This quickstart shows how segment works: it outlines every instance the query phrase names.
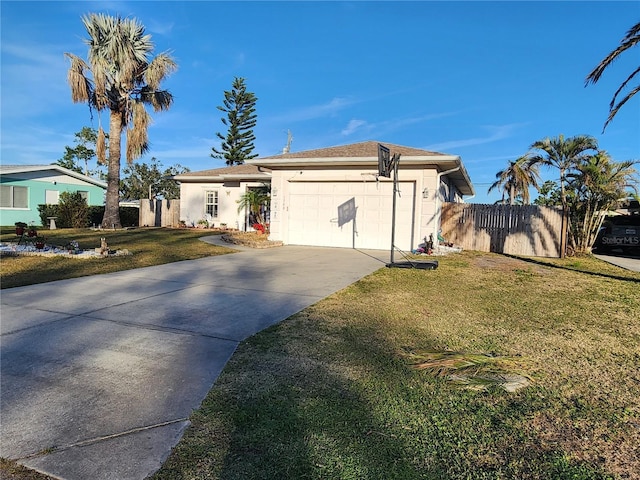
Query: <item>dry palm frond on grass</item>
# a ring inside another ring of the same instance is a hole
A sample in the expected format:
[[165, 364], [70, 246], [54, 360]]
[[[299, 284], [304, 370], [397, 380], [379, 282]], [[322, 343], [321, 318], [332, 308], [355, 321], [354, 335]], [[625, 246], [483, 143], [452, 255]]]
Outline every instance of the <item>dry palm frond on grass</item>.
[[457, 384], [476, 390], [485, 389], [492, 385], [496, 385], [509, 392], [513, 392], [528, 385], [532, 382], [531, 378], [519, 372], [519, 362], [511, 357], [504, 357], [481, 353], [473, 353], [449, 351], [429, 351], [425, 352], [408, 354], [414, 368], [432, 373], [437, 377], [445, 378]]

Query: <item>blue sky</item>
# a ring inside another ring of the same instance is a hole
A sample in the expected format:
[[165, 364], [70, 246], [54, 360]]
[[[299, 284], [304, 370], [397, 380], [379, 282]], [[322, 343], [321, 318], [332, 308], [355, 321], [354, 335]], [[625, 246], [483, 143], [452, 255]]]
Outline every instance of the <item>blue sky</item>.
[[[180, 68], [164, 84], [175, 97], [171, 111], [155, 114], [150, 133], [151, 150], [141, 161], [155, 157], [166, 167], [179, 163], [194, 171], [225, 166], [221, 160], [210, 158], [211, 146], [217, 146], [216, 132], [226, 133], [218, 108], [235, 75], [246, 79], [247, 88], [258, 96], [255, 151], [262, 157], [281, 153], [290, 129], [293, 135], [292, 152], [372, 140], [460, 155], [478, 192], [471, 202], [494, 203], [500, 195], [486, 193], [498, 170], [527, 151], [531, 143], [546, 136], [590, 134], [617, 160], [640, 159], [640, 97], [628, 102], [602, 135], [611, 95], [640, 62], [640, 49], [628, 51], [608, 70], [597, 85], [584, 87], [585, 77], [640, 18], [640, 2], [516, 2], [335, 2], [223, 2], [187, 1], [35, 2], [1, 1], [1, 159], [4, 164], [53, 163], [63, 155], [65, 145], [73, 145], [74, 134], [84, 126], [98, 126], [85, 105], [72, 103], [66, 77], [68, 62], [62, 53], [70, 52], [86, 58], [85, 33], [80, 16], [93, 11], [137, 17], [152, 36], [157, 52], [171, 50]], [[543, 170], [544, 177], [553, 179], [556, 172]]]

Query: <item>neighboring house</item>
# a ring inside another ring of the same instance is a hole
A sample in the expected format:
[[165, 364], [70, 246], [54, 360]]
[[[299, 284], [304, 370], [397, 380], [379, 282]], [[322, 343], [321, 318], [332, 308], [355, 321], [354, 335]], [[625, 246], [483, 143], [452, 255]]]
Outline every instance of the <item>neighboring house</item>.
[[[271, 182], [270, 238], [288, 244], [389, 250], [391, 244], [393, 189], [393, 178], [378, 177], [378, 142], [372, 141], [348, 145], [279, 155], [251, 160], [243, 165], [176, 176], [181, 182], [181, 219], [192, 220], [205, 212], [211, 198], [215, 199], [220, 220], [231, 226], [222, 212], [237, 211], [237, 200], [247, 187]], [[391, 144], [384, 144], [392, 154], [400, 153], [396, 212], [395, 245], [406, 252], [413, 249], [432, 234], [436, 239], [439, 228], [442, 202], [463, 202], [463, 195], [474, 195], [473, 186], [459, 156], [445, 154]], [[238, 175], [238, 181], [230, 183], [233, 175]], [[238, 227], [243, 229], [243, 221], [238, 221]]]
[[189, 172], [177, 175], [172, 178], [180, 182], [180, 220], [185, 222], [189, 226], [194, 226], [204, 220], [211, 226], [220, 227], [223, 223], [229, 228], [244, 230], [250, 229], [247, 211], [238, 211], [240, 197], [250, 188], [262, 188], [270, 183], [270, 170], [253, 165], [242, 164], [234, 166], [195, 172]]
[[105, 191], [107, 186], [104, 182], [57, 165], [0, 165], [0, 225], [7, 226], [20, 222], [39, 224], [41, 223], [37, 205], [46, 204], [58, 204], [60, 192], [80, 192], [87, 201], [88, 205], [103, 205]]

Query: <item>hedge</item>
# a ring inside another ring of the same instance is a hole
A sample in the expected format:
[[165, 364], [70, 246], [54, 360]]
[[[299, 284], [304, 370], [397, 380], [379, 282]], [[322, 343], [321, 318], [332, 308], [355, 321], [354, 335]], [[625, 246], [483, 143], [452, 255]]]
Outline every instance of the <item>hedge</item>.
[[[138, 226], [139, 220], [139, 209], [135, 207], [120, 207], [119, 210], [122, 227]], [[105, 208], [104, 206], [88, 206], [88, 216], [86, 226], [97, 226], [101, 224]], [[38, 206], [39, 215], [43, 226], [48, 226], [48, 217], [58, 217], [58, 205], [52, 205], [42, 204]], [[68, 228], [71, 226], [61, 224], [56, 220], [57, 226], [64, 228]]]

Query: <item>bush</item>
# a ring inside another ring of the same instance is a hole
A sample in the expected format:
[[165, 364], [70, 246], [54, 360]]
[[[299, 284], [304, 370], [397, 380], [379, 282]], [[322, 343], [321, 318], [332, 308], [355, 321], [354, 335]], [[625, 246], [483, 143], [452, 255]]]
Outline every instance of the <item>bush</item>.
[[42, 205], [38, 205], [38, 210], [41, 221], [41, 225], [47, 227], [48, 223], [47, 217], [58, 217], [58, 205], [44, 204], [40, 204]]
[[[139, 220], [139, 209], [135, 207], [119, 207], [119, 213], [122, 227], [138, 226]], [[97, 226], [101, 225], [104, 214], [105, 208], [104, 206], [91, 206], [89, 209], [89, 224], [92, 225]]]
[[88, 226], [89, 218], [89, 209], [86, 200], [78, 191], [74, 192], [61, 192], [60, 194], [58, 208], [58, 219], [60, 222], [60, 226], [66, 228], [83, 228]]
[[89, 207], [89, 225], [93, 226], [97, 226], [101, 224], [104, 215], [105, 207], [103, 206], [98, 206], [94, 205]]
[[139, 208], [133, 207], [120, 207], [119, 209], [121, 224], [123, 227], [132, 226], [138, 226], [139, 220]]
[[[59, 205], [46, 205], [42, 204], [38, 206], [39, 215], [43, 226], [48, 226], [48, 217], [59, 217], [56, 221], [57, 226], [61, 228], [70, 228], [72, 225], [65, 224], [60, 213]], [[122, 227], [138, 226], [139, 220], [139, 209], [135, 207], [119, 207], [121, 222]], [[104, 206], [94, 206], [87, 206], [87, 219], [84, 225], [76, 228], [83, 228], [87, 226], [99, 226], [102, 222], [105, 210]]]

